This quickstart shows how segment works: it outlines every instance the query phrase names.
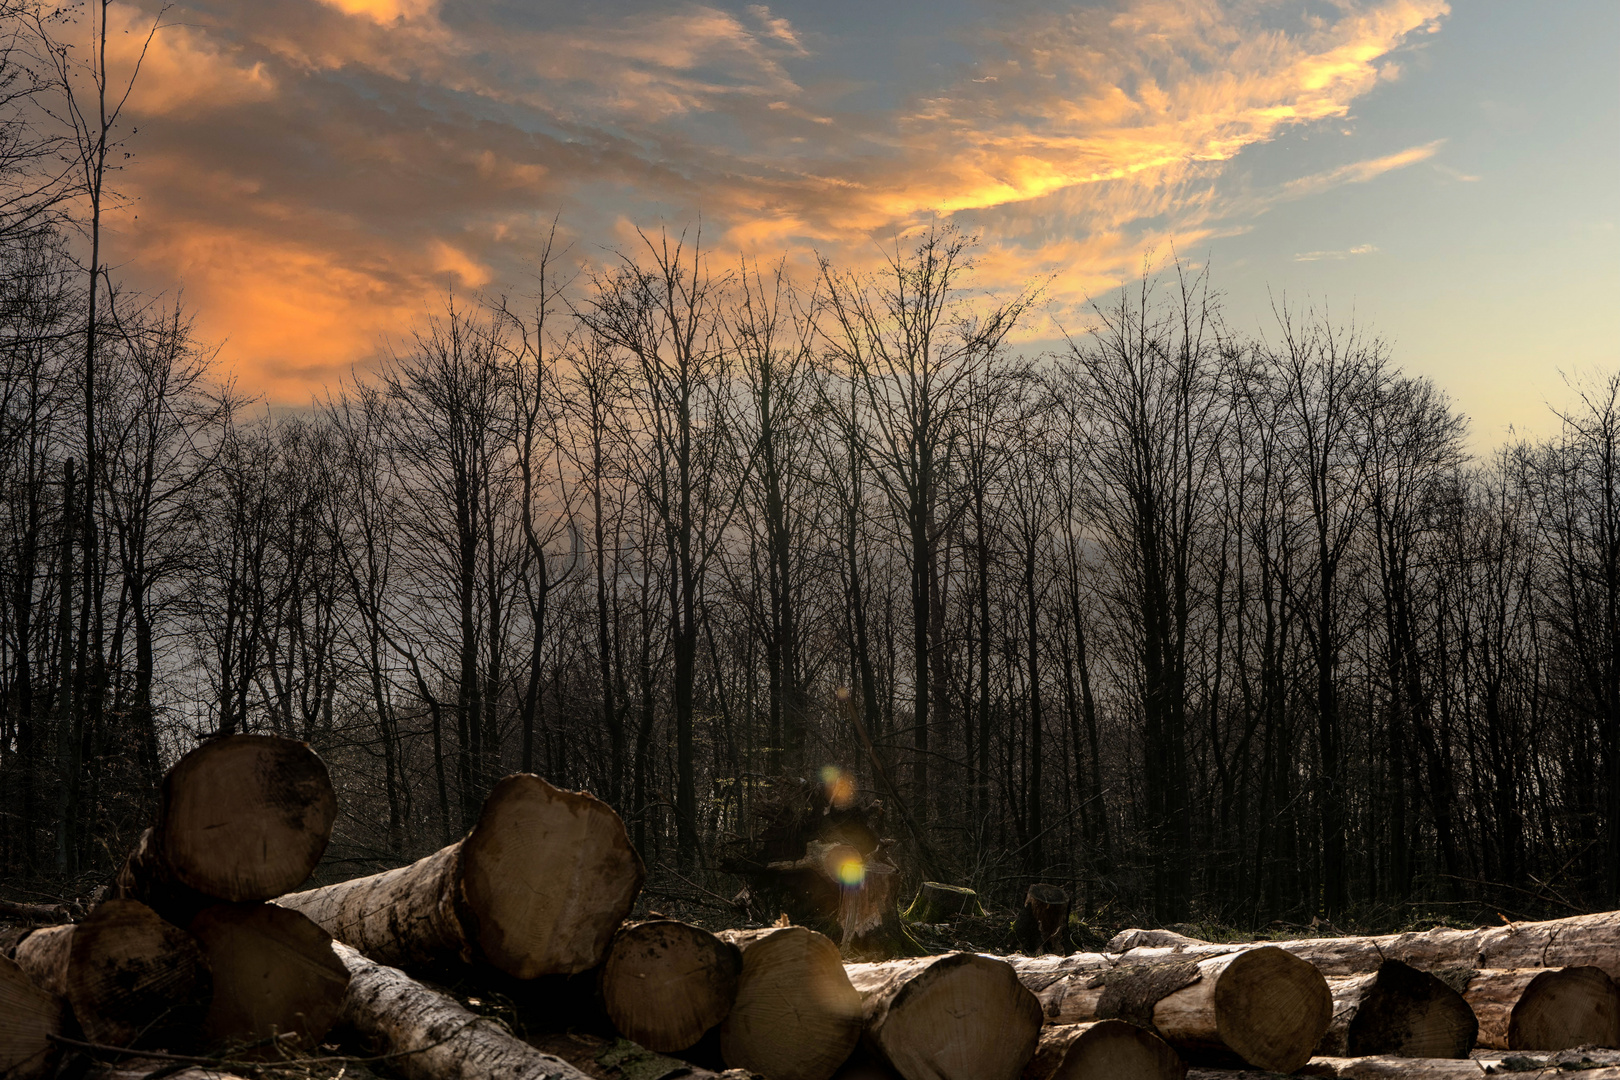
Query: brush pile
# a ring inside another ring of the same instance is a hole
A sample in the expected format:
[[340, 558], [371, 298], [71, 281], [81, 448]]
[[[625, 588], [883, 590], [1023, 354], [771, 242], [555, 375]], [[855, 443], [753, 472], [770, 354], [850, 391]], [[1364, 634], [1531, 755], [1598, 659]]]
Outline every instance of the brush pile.
[[[337, 806], [325, 765], [305, 744], [251, 734], [211, 741], [186, 756], [165, 777], [156, 818], [122, 868], [108, 897], [75, 922], [30, 930], [0, 961], [0, 1076], [37, 1080], [66, 1069], [100, 1080], [153, 1073], [183, 1078], [319, 1054], [327, 1038], [363, 1045], [375, 1070], [416, 1080], [564, 1080], [641, 1076], [784, 1080], [1183, 1080], [1294, 1073], [1335, 1077], [1459, 1077], [1540, 1067], [1620, 1080], [1620, 1039], [1620, 913], [1468, 931], [1223, 946], [1160, 931], [1126, 931], [1100, 953], [1065, 953], [1067, 897], [1050, 885], [1030, 889], [1021, 935], [1040, 955], [990, 956], [969, 951], [868, 961], [878, 940], [909, 940], [880, 928], [894, 922], [894, 868], [881, 843], [807, 842], [774, 872], [841, 883], [834, 940], [798, 924], [716, 933], [675, 920], [627, 921], [646, 874], [617, 814], [599, 799], [519, 773], [497, 783], [468, 836], [406, 867], [302, 891], [329, 841]], [[547, 1035], [522, 1038], [420, 977], [516, 1002], [551, 1022]], [[939, 922], [980, 912], [972, 893], [929, 882], [911, 908]]]

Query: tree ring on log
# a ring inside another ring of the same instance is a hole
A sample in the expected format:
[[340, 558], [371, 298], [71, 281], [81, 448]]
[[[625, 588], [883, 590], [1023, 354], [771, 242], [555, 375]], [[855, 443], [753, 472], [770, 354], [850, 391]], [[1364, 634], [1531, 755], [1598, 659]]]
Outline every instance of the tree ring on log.
[[[1313, 965], [1278, 948], [1264, 947], [1239, 953], [1221, 975], [1214, 992], [1216, 1029], [1224, 1045], [1248, 1062], [1285, 1073], [1294, 1071], [1308, 1060], [1317, 1040], [1331, 1022], [1333, 1000], [1324, 978]], [[1297, 1061], [1277, 1060], [1277, 1048], [1297, 1043], [1300, 1030], [1309, 1028], [1316, 1032]]]
[[674, 920], [660, 919], [627, 926], [615, 936], [600, 977], [605, 1008], [616, 1029], [637, 1044], [659, 1053], [685, 1050], [697, 1042], [705, 1032], [722, 1022], [733, 1007], [743, 960], [739, 948], [704, 929]]

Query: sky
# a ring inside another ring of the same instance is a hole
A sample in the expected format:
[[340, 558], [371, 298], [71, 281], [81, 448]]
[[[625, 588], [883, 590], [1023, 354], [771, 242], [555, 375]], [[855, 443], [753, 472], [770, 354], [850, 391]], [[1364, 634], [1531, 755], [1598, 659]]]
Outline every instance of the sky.
[[[750, 257], [871, 267], [911, 231], [942, 220], [980, 237], [974, 287], [994, 294], [1042, 281], [1046, 300], [1021, 342], [1034, 351], [1085, 325], [1087, 303], [1171, 255], [1208, 270], [1234, 328], [1265, 334], [1275, 305], [1315, 306], [1382, 336], [1405, 371], [1433, 378], [1472, 419], [1476, 447], [1552, 430], [1547, 406], [1571, 399], [1566, 381], [1620, 369], [1620, 5], [1610, 0], [1234, 0], [926, 0], [799, 0], [767, 4], [518, 0], [181, 0], [164, 10], [128, 105], [119, 209], [106, 242], [123, 278], [145, 291], [179, 293], [242, 386], [273, 404], [299, 405], [407, 339], [447, 293], [521, 296], [532, 289], [534, 258], [554, 221], [579, 260], [602, 260], [637, 243], [636, 228], [696, 231], [722, 266]], [[161, 5], [134, 0], [112, 5], [113, 75], [128, 71]]]

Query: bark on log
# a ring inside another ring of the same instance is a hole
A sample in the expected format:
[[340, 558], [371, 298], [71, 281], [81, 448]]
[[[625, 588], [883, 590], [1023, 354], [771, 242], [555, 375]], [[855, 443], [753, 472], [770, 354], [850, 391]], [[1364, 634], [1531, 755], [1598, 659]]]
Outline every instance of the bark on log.
[[268, 904], [238, 905], [219, 904], [204, 910], [187, 927], [200, 946], [213, 976], [213, 997], [201, 1030], [205, 1041], [214, 1045], [254, 1044], [273, 1038], [284, 1039], [305, 1052], [317, 1047], [338, 1018], [348, 980], [347, 970], [335, 954], [331, 937], [300, 913]]
[[1038, 1051], [1023, 1072], [1023, 1080], [1183, 1080], [1187, 1072], [1187, 1065], [1164, 1041], [1147, 1029], [1118, 1020], [1103, 1020], [1085, 1024], [1049, 1026], [1042, 1029]]
[[142, 901], [173, 921], [185, 922], [210, 899], [249, 903], [274, 898], [305, 882], [325, 851], [336, 812], [336, 800], [326, 766], [307, 744], [274, 736], [235, 735], [206, 743], [182, 757], [163, 779], [156, 818], [118, 874], [112, 896]]
[[343, 1000], [343, 1020], [375, 1044], [379, 1053], [391, 1055], [387, 1067], [410, 1080], [591, 1080], [587, 1074], [560, 1058], [537, 1051], [491, 1021], [474, 1014], [452, 998], [423, 986], [397, 969], [375, 963], [348, 946], [337, 944], [332, 947], [348, 975], [348, 989]]
[[[1384, 959], [1397, 959], [1419, 969], [1431, 972], [1446, 968], [1495, 969], [1596, 966], [1613, 978], [1620, 977], [1620, 910], [1539, 922], [1526, 922], [1468, 930], [1438, 928], [1424, 932], [1361, 937], [1322, 938], [1229, 945], [1203, 942], [1162, 931], [1126, 930], [1109, 942], [1108, 955], [1122, 954], [1126, 962], [1140, 962], [1175, 955], [1187, 957], [1216, 955], [1239, 949], [1273, 945], [1308, 960], [1329, 976], [1362, 974], [1374, 971]], [[1154, 941], [1168, 942], [1163, 945], [1145, 944]]]
[[998, 959], [967, 953], [877, 963], [845, 965], [850, 981], [861, 995], [865, 1046], [907, 1080], [1016, 1080], [1035, 1053], [1041, 1026], [1040, 1005], [1033, 995], [1021, 985], [1011, 966]]
[[1327, 980], [1333, 997], [1333, 1021], [1315, 1051], [1321, 1056], [1355, 1057], [1384, 1055], [1417, 1058], [1465, 1058], [1473, 1047], [1478, 1026], [1472, 1007], [1457, 991], [1439, 979], [1396, 960], [1385, 961], [1376, 973], [1356, 976], [1338, 976]]
[[1035, 883], [1028, 888], [1023, 906], [1015, 920], [1014, 933], [1022, 951], [1028, 955], [1053, 954], [1065, 955], [1070, 951], [1068, 924], [1071, 903], [1068, 894], [1059, 887], [1048, 884]]
[[1479, 1045], [1495, 1049], [1552, 1051], [1581, 1046], [1620, 1047], [1620, 991], [1609, 977], [1596, 967], [1569, 967], [1558, 969], [1479, 970], [1469, 981], [1464, 996], [1479, 1020]]
[[65, 1019], [65, 1009], [62, 999], [40, 987], [12, 960], [0, 956], [0, 1075], [10, 1080], [32, 1080], [51, 1075], [58, 1053], [51, 1037], [61, 1035]]
[[924, 881], [911, 905], [903, 914], [906, 920], [930, 924], [946, 922], [960, 916], [983, 916], [985, 912], [975, 891], [968, 888], [935, 882]]
[[211, 972], [196, 939], [135, 900], [105, 900], [80, 924], [36, 930], [21, 941], [15, 951], [17, 963], [41, 986], [65, 999], [87, 1040], [104, 1045], [178, 1049], [189, 1045], [208, 1010], [212, 994]]
[[203, 1066], [182, 1067], [175, 1071], [169, 1071], [177, 1066], [172, 1062], [155, 1059], [148, 1059], [144, 1061], [126, 1061], [116, 1066], [94, 1066], [82, 1074], [81, 1080], [152, 1080], [155, 1076], [162, 1080], [247, 1080], [237, 1074]]
[[1309, 964], [1276, 948], [1256, 948], [1203, 957], [1176, 954], [1155, 957], [1152, 963], [1130, 963], [1131, 953], [1122, 958], [1087, 953], [1055, 958], [1008, 957], [1025, 986], [1038, 995], [1046, 1023], [1074, 1023], [1117, 1017], [1153, 1027], [1178, 1051], [1196, 1054], [1230, 1053], [1261, 1068], [1287, 1073], [1305, 1063], [1327, 1030], [1332, 1016], [1332, 998], [1324, 977]]
[[[1384, 1056], [1357, 1058], [1315, 1057], [1295, 1074], [1300, 1076], [1339, 1077], [1349, 1080], [1391, 1080], [1410, 1077], [1416, 1080], [1480, 1080], [1487, 1075], [1520, 1076], [1535, 1078], [1574, 1076], [1596, 1080], [1620, 1080], [1620, 1053], [1610, 1050], [1573, 1050], [1558, 1053], [1530, 1055], [1496, 1051], [1477, 1051], [1468, 1059], [1415, 1059]], [[1248, 1070], [1195, 1067], [1188, 1072], [1188, 1080], [1262, 1080], [1262, 1075]]]
[[616, 812], [592, 795], [561, 790], [532, 774], [516, 774], [499, 781], [486, 801], [477, 824], [466, 838], [406, 867], [282, 897], [279, 904], [306, 914], [338, 940], [383, 963], [407, 966], [484, 961], [517, 978], [576, 973], [600, 965], [615, 931], [633, 904], [646, 872]]
[[862, 1001], [849, 979], [836, 946], [827, 937], [803, 927], [791, 926], [748, 931], [726, 931], [718, 936], [742, 950], [742, 966], [735, 1003], [720, 1028], [721, 1054], [728, 1067], [752, 1070], [776, 1080], [827, 1080], [850, 1055], [862, 1031]]
[[622, 928], [613, 939], [601, 976], [601, 991], [605, 1009], [615, 1028], [629, 1039], [655, 1052], [679, 1051], [693, 1046], [706, 1032], [724, 1020], [735, 1002], [743, 955], [736, 946], [699, 927], [672, 920], [653, 920]]

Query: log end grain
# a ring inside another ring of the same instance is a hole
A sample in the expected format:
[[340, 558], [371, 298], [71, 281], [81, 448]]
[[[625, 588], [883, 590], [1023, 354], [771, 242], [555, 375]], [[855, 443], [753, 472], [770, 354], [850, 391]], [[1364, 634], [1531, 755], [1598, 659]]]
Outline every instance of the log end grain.
[[1431, 1059], [1467, 1057], [1477, 1037], [1478, 1023], [1473, 1011], [1461, 994], [1436, 977], [1395, 959], [1382, 963], [1371, 985], [1364, 992], [1346, 1034], [1346, 1056], [1394, 1056]]
[[516, 774], [500, 780], [486, 801], [479, 821], [462, 846], [461, 867], [462, 892], [481, 954], [496, 967], [519, 978], [581, 972], [601, 963], [615, 931], [631, 909], [646, 874], [641, 860], [631, 844], [621, 819], [609, 806], [589, 794], [562, 790], [531, 774]]
[[217, 1045], [254, 1042], [293, 1034], [296, 1046], [307, 1049], [317, 1046], [338, 1019], [349, 980], [348, 970], [335, 954], [331, 937], [303, 914], [273, 905], [219, 905], [203, 910], [187, 928], [200, 945], [213, 974], [214, 994], [203, 1028], [204, 1041]]
[[673, 920], [654, 920], [625, 927], [614, 937], [601, 977], [602, 998], [610, 1020], [625, 1037], [653, 1051], [664, 1053], [687, 1049], [727, 1017], [735, 1001], [742, 964], [741, 950], [706, 930]]
[[190, 1044], [206, 1015], [212, 996], [211, 970], [196, 939], [137, 901], [113, 899], [100, 904], [73, 933], [67, 973], [67, 999], [80, 1026], [89, 1041], [122, 1047], [173, 1048]]
[[1162, 1039], [1146, 1029], [1118, 1020], [1103, 1020], [1084, 1024], [1048, 1026], [1042, 1030], [1039, 1048], [1022, 1075], [1024, 1080], [1184, 1080], [1187, 1065]]
[[0, 956], [0, 1075], [10, 1080], [32, 1080], [50, 1075], [54, 1068], [57, 1047], [51, 1040], [62, 1033], [65, 1015], [62, 999], [36, 985], [16, 962]]
[[1508, 1033], [1508, 1049], [1550, 1051], [1590, 1045], [1609, 1047], [1620, 1046], [1620, 992], [1607, 974], [1597, 967], [1581, 966], [1545, 971], [1529, 983], [1513, 1010]]
[[1324, 976], [1309, 963], [1275, 947], [1263, 947], [1238, 953], [1221, 973], [1214, 991], [1214, 1022], [1220, 1043], [1249, 1063], [1278, 1073], [1291, 1073], [1306, 1063], [1331, 1022], [1333, 1001]]
[[727, 1066], [755, 1071], [776, 1080], [827, 1080], [849, 1056], [859, 1040], [862, 1027], [862, 1000], [851, 984], [838, 949], [827, 937], [803, 927], [794, 926], [760, 931], [727, 932], [719, 936], [742, 948], [743, 960], [735, 1003], [720, 1028], [721, 1051]]
[[271, 735], [237, 735], [206, 743], [184, 756], [165, 776], [153, 839], [163, 862], [179, 883], [210, 897], [233, 902], [265, 901], [294, 889], [307, 879], [325, 851], [336, 812], [336, 798], [326, 766], [307, 744]]

